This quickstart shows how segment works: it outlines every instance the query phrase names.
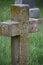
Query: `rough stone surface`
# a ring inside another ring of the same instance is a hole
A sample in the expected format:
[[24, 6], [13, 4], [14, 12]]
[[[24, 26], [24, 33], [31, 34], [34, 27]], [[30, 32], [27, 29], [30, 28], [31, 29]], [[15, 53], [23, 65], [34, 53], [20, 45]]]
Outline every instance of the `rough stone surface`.
[[9, 22], [0, 22], [0, 32], [1, 30], [0, 35], [9, 36], [15, 36], [20, 34], [19, 31], [20, 33], [19, 26], [18, 22], [11, 22], [7, 21]]
[[[0, 22], [0, 35], [11, 36], [20, 35], [20, 27], [22, 26], [19, 27], [20, 24], [21, 26], [20, 21], [18, 22], [16, 22], [8, 20], [9, 21], [4, 22]], [[28, 23], [28, 29], [29, 27], [28, 31], [31, 32], [37, 32], [39, 30], [40, 20], [41, 19], [29, 18]], [[36, 29], [37, 29], [37, 30], [36, 31]]]
[[38, 24], [42, 23], [40, 21], [42, 20], [34, 18], [29, 18], [29, 24], [36, 24], [34, 23]]
[[28, 20], [29, 16], [28, 17], [29, 13], [29, 6], [28, 5], [20, 4], [15, 4], [17, 5], [12, 5], [11, 12], [11, 20], [13, 21], [24, 22]]
[[35, 32], [39, 31], [40, 19], [30, 18], [29, 19], [29, 30], [28, 30], [31, 34], [31, 32]]
[[15, 4], [28, 4], [30, 8], [36, 7], [35, 6], [35, 0], [15, 0]]
[[[20, 65], [28, 65], [28, 24], [29, 22], [27, 21], [29, 17], [28, 10], [29, 10], [29, 8], [28, 5], [24, 5], [22, 4], [22, 5], [20, 5], [20, 6], [18, 5], [18, 6], [16, 5], [16, 6], [12, 6], [12, 8], [11, 8], [11, 15], [12, 17], [11, 17], [11, 20], [13, 20], [13, 21], [18, 21], [20, 24], [19, 24], [19, 29], [20, 29], [20, 54], [19, 55], [20, 57], [19, 57], [19, 62], [17, 63], [17, 61], [16, 61], [16, 64], [14, 63], [14, 61], [13, 61], [14, 64], [13, 65], [15, 64], [15, 65], [19, 65], [20, 64]], [[11, 60], [17, 60], [15, 58]], [[13, 53], [14, 57], [16, 56]]]
[[40, 9], [38, 8], [30, 8], [29, 11], [29, 17], [32, 18], [39, 18], [40, 16]]
[[18, 36], [11, 37], [11, 51], [12, 61], [12, 65], [19, 65], [20, 61], [20, 35], [16, 35]]
[[34, 23], [34, 24], [29, 25], [29, 29], [27, 30], [31, 33], [34, 32], [38, 32], [39, 30], [39, 24]]

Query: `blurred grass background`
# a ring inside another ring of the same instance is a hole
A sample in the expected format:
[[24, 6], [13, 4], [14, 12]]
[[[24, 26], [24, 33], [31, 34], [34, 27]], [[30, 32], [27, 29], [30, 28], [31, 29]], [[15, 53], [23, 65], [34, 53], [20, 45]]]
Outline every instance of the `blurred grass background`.
[[[40, 27], [40, 31], [35, 33], [29, 33], [28, 38], [29, 45], [28, 50], [29, 48], [29, 55], [28, 53], [29, 57], [29, 65], [43, 65], [43, 24], [41, 24]], [[11, 38], [10, 37], [6, 37], [0, 36], [0, 65], [11, 65], [10, 62], [11, 64], [10, 60], [11, 62]], [[10, 7], [11, 9], [11, 4], [14, 3], [14, 0], [0, 0], [0, 21], [2, 21], [2, 22], [7, 20], [10, 19], [11, 13], [10, 9], [11, 11]], [[42, 3], [38, 0], [36, 0], [36, 4], [38, 8], [39, 6], [40, 10], [40, 17], [43, 17], [43, 3]]]

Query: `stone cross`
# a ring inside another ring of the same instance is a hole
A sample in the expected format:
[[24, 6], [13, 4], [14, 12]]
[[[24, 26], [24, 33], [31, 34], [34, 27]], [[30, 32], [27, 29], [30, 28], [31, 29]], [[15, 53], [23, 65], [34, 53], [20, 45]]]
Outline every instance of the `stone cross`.
[[30, 8], [34, 8], [35, 6], [35, 0], [15, 0], [15, 4], [28, 4]]
[[[28, 58], [28, 39], [29, 25], [29, 14], [28, 9], [29, 11], [29, 6], [25, 4], [15, 4], [11, 6], [11, 20], [9, 20], [5, 22], [0, 22], [0, 35], [6, 36], [10, 36], [11, 38], [11, 57], [12, 65], [28, 65], [28, 61], [29, 63]], [[30, 18], [31, 23], [32, 25], [32, 22]], [[35, 19], [35, 21], [36, 21], [36, 20]], [[34, 22], [34, 21], [33, 20], [33, 22]]]
[[20, 4], [14, 4], [16, 5], [12, 5], [11, 10], [11, 22], [10, 20], [6, 22], [0, 22], [0, 35], [9, 36], [11, 37], [11, 55], [12, 65], [28, 65], [28, 24], [29, 22], [28, 21], [29, 15], [27, 10], [29, 10], [29, 6], [28, 5]]

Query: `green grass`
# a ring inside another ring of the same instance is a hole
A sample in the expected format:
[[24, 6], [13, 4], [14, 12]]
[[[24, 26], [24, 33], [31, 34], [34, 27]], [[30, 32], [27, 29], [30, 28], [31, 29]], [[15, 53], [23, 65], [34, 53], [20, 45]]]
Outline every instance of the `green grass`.
[[14, 0], [0, 0], [0, 21], [3, 21], [7, 20], [11, 18], [11, 4], [15, 3], [14, 2]]
[[41, 7], [40, 10], [40, 17], [43, 17], [43, 7]]
[[[28, 35], [28, 44], [29, 44], [28, 50], [29, 50], [28, 56], [29, 55], [29, 65], [43, 65], [43, 24], [40, 25], [40, 31], [35, 33], [29, 33], [29, 35]], [[3, 37], [3, 36], [0, 36], [0, 65], [10, 65], [10, 61], [11, 61], [11, 38], [10, 37]], [[5, 4], [6, 1], [5, 2], [2, 2], [2, 1], [0, 2], [1, 5], [0, 5], [0, 21], [4, 21], [10, 19], [11, 17], [10, 7], [11, 7], [10, 5], [11, 5], [12, 2], [10, 2], [10, 4], [9, 4], [9, 2], [7, 4]], [[40, 17], [43, 17], [43, 8], [42, 7], [40, 7], [40, 10], [41, 10]], [[8, 1], [8, 0], [7, 0]], [[9, 0], [10, 1], [10, 0]], [[2, 5], [3, 4], [3, 5]]]
[[2, 21], [2, 22], [7, 20], [10, 19], [10, 7], [3, 7], [0, 11], [0, 21]]
[[40, 27], [40, 31], [35, 33], [30, 33], [28, 37], [29, 45], [29, 61], [30, 59], [29, 63], [30, 61], [29, 65], [43, 65], [43, 24], [41, 24]]
[[0, 36], [0, 65], [10, 65], [11, 61], [10, 63], [11, 59], [11, 44], [10, 37], [6, 37]]
[[[10, 37], [6, 37], [0, 36], [0, 65], [11, 65], [11, 43], [10, 39], [12, 39]], [[7, 20], [11, 18], [11, 11], [10, 13], [11, 9], [10, 8], [12, 3], [14, 2], [11, 2], [15, 0], [2, 0], [0, 2], [0, 21], [2, 21], [2, 22]], [[7, 3], [5, 2], [7, 1]]]

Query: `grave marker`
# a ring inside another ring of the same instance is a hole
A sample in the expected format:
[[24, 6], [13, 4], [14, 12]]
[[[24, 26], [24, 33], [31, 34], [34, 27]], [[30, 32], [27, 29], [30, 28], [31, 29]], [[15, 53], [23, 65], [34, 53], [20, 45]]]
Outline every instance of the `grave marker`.
[[[22, 65], [28, 65], [28, 40], [27, 42], [28, 38], [28, 21], [29, 15], [28, 14], [29, 6], [28, 5], [20, 4], [16, 4], [12, 6], [11, 11], [11, 17], [12, 15], [11, 20], [16, 21], [20, 22], [19, 23], [20, 35], [19, 47], [18, 45], [19, 49], [19, 53], [17, 55], [18, 55], [18, 59], [19, 60], [15, 59], [18, 60], [16, 61], [15, 62], [17, 63], [17, 61], [19, 62], [18, 63], [18, 64], [15, 64], [18, 65], [19, 64]], [[15, 55], [17, 54], [15, 54], [13, 54]], [[13, 44], [14, 44], [14, 43], [13, 42]], [[18, 43], [17, 42], [17, 44], [18, 44]]]
[[12, 65], [28, 65], [28, 61], [29, 63], [28, 58], [28, 34], [29, 30], [28, 32], [29, 26], [29, 14], [28, 9], [29, 11], [29, 6], [25, 4], [14, 4], [13, 6], [12, 4], [11, 11], [11, 21], [4, 22], [0, 22], [0, 35], [6, 36], [10, 36], [11, 38], [11, 55]]
[[1, 30], [0, 35], [9, 36], [11, 37], [11, 55], [12, 61], [12, 65], [28, 65], [28, 25], [29, 21], [28, 23], [29, 13], [28, 15], [29, 6], [28, 5], [20, 4], [14, 4], [16, 5], [12, 5], [11, 10], [11, 15], [12, 15], [10, 23], [9, 21], [5, 22], [0, 22], [0, 32]]

